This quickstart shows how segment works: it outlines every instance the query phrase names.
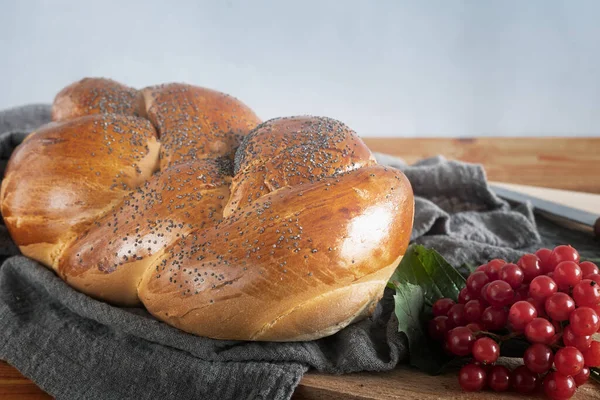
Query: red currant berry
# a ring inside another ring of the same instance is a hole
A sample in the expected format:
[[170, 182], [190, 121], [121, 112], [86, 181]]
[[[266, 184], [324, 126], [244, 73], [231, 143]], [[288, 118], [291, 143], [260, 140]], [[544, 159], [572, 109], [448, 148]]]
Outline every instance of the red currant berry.
[[475, 364], [470, 364], [463, 366], [459, 372], [459, 383], [462, 389], [466, 391], [478, 391], [482, 390], [485, 386], [486, 382], [486, 373], [484, 369], [480, 366]]
[[583, 351], [582, 353], [584, 357], [584, 364], [589, 367], [600, 367], [600, 342], [593, 340], [590, 346], [587, 350]]
[[473, 345], [472, 352], [474, 359], [484, 364], [492, 364], [496, 362], [499, 356], [500, 352], [500, 348], [498, 344], [492, 339], [488, 337], [481, 337], [475, 341]]
[[460, 304], [465, 304], [469, 301], [475, 298], [468, 290], [465, 286], [459, 293], [458, 300], [459, 305]]
[[481, 324], [477, 323], [470, 323], [465, 326], [470, 329], [473, 333], [476, 333], [484, 330]]
[[432, 307], [432, 311], [434, 316], [446, 316], [451, 307], [456, 303], [451, 299], [449, 298], [441, 298], [434, 302], [433, 306]]
[[496, 308], [491, 306], [486, 308], [482, 314], [480, 322], [483, 324], [484, 328], [490, 331], [495, 331], [500, 330], [504, 328], [507, 322], [508, 316], [508, 312], [503, 308]]
[[549, 371], [552, 367], [552, 363], [554, 360], [554, 354], [550, 346], [540, 343], [534, 343], [525, 350], [525, 354], [523, 354], [523, 362], [530, 371], [538, 374], [542, 374]]
[[545, 301], [543, 300], [537, 300], [532, 298], [528, 298], [526, 301], [533, 305], [536, 309], [539, 318], [540, 317], [546, 317], [545, 308]]
[[526, 366], [522, 365], [514, 369], [511, 374], [511, 384], [514, 390], [519, 393], [524, 394], [529, 394], [533, 393], [536, 389], [537, 385], [538, 376], [529, 370]]
[[598, 284], [600, 284], [600, 274], [591, 274], [586, 276], [585, 275], [585, 279], [588, 279], [593, 281], [597, 283]]
[[508, 317], [508, 321], [510, 326], [513, 330], [518, 332], [524, 330], [526, 325], [538, 316], [535, 307], [530, 303], [526, 301], [519, 301], [512, 305], [509, 311]]
[[471, 300], [465, 304], [464, 309], [465, 318], [467, 322], [478, 322], [481, 318], [481, 316], [485, 308], [482, 303], [478, 300]]
[[507, 367], [499, 365], [494, 365], [488, 372], [488, 385], [493, 391], [500, 392], [507, 391], [510, 386], [510, 371]]
[[566, 376], [556, 372], [550, 372], [545, 378], [543, 382], [543, 387], [545, 395], [552, 400], [566, 400], [571, 398], [575, 393], [577, 387], [573, 378], [569, 376]]
[[497, 280], [496, 281], [490, 282], [486, 290], [486, 296], [487, 300], [491, 306], [498, 307], [503, 307], [509, 304], [514, 297], [514, 291], [510, 285], [506, 281]]
[[448, 343], [445, 339], [443, 342], [443, 350], [446, 355], [451, 356], [453, 357], [454, 355], [450, 350], [448, 344]]
[[589, 378], [590, 374], [590, 370], [589, 368], [584, 366], [579, 374], [573, 376], [573, 378], [577, 386], [580, 386], [586, 383]]
[[524, 282], [527, 283], [531, 282], [535, 277], [541, 275], [542, 271], [539, 261], [539, 258], [534, 254], [525, 254], [518, 260], [517, 264], [523, 272], [524, 276]]
[[574, 310], [570, 315], [569, 320], [570, 326], [574, 334], [582, 336], [588, 335], [592, 335], [597, 332], [600, 327], [600, 320], [597, 314], [592, 308], [588, 307], [579, 307]]
[[549, 261], [552, 250], [545, 248], [541, 248], [535, 252], [535, 254], [538, 258], [540, 261], [540, 265], [542, 269], [542, 273], [546, 274], [544, 273], [552, 272], [552, 270], [549, 264]]
[[570, 261], [564, 261], [560, 263], [555, 267], [553, 278], [558, 286], [559, 290], [563, 291], [567, 291], [571, 288], [578, 284], [582, 280], [582, 275], [581, 270], [577, 263]]
[[530, 323], [526, 325], [525, 330], [525, 335], [528, 340], [533, 343], [540, 343], [547, 344], [551, 342], [555, 333], [555, 329], [553, 325], [547, 320], [543, 318], [538, 318], [533, 319]]
[[576, 348], [571, 346], [567, 346], [558, 350], [554, 358], [554, 364], [557, 371], [558, 372], [563, 375], [572, 376], [579, 374], [584, 366], [584, 358], [582, 353]]
[[531, 282], [529, 286], [529, 296], [537, 300], [545, 300], [545, 299], [558, 291], [558, 287], [553, 279], [545, 275], [541, 275], [534, 278]]
[[516, 264], [510, 263], [504, 265], [500, 270], [499, 275], [499, 279], [500, 279], [508, 283], [514, 289], [518, 289], [523, 282], [524, 276], [523, 272]]
[[579, 264], [580, 268], [581, 269], [583, 278], [586, 279], [587, 276], [593, 274], [599, 274], [600, 272], [600, 271], [597, 265], [592, 262], [588, 261], [584, 261]]
[[506, 263], [506, 261], [499, 259], [493, 259], [487, 263], [486, 269], [485, 271], [490, 281], [498, 280], [499, 278], [499, 274], [500, 270]]
[[467, 322], [464, 310], [465, 304], [454, 304], [450, 309], [447, 314], [447, 316], [452, 327], [464, 326]]
[[573, 261], [577, 263], [580, 261], [580, 257], [577, 251], [572, 247], [568, 245], [561, 245], [554, 248], [552, 253], [549, 259], [549, 263], [555, 268], [560, 262], [567, 261]]
[[553, 319], [557, 321], [564, 321], [568, 320], [571, 313], [575, 308], [575, 304], [572, 298], [568, 295], [564, 293], [559, 292], [552, 295], [546, 299], [545, 304], [545, 310], [548, 316]]
[[489, 304], [489, 302], [487, 298], [487, 288], [488, 288], [490, 283], [486, 283], [481, 290], [479, 298], [485, 302], [485, 303]]
[[444, 316], [438, 316], [430, 320], [428, 324], [428, 328], [429, 336], [435, 340], [442, 340], [445, 336], [446, 333], [450, 330], [451, 326], [449, 322], [448, 317]]
[[479, 266], [475, 269], [474, 273], [475, 272], [485, 272], [487, 269], [487, 264], [483, 264]]
[[460, 356], [466, 356], [471, 354], [472, 347], [475, 340], [473, 333], [469, 328], [465, 327], [456, 327], [449, 331], [446, 337], [446, 341], [448, 345], [449, 350], [454, 354]]
[[489, 282], [489, 278], [485, 272], [474, 272], [468, 277], [466, 282], [466, 286], [470, 293], [476, 298], [480, 297], [481, 290], [485, 284]]
[[600, 301], [600, 285], [593, 281], [588, 279], [584, 279], [573, 288], [572, 296], [575, 302], [578, 307], [585, 306], [592, 306], [597, 305]]
[[522, 285], [517, 289], [515, 291], [515, 295], [516, 301], [526, 300], [529, 296], [529, 285]]
[[525, 350], [525, 354], [523, 354], [523, 363], [531, 372], [535, 372], [537, 374], [542, 374], [549, 371], [552, 367], [552, 363], [554, 360], [554, 354], [549, 346], [541, 343], [534, 343]]
[[589, 348], [591, 344], [592, 340], [592, 336], [586, 335], [581, 336], [574, 333], [571, 326], [566, 326], [564, 329], [562, 339], [563, 337], [563, 342], [565, 346], [570, 346], [574, 347], [583, 352]]
[[[588, 306], [593, 309], [600, 318], [600, 303], [592, 306]], [[599, 331], [600, 333], [600, 328]]]

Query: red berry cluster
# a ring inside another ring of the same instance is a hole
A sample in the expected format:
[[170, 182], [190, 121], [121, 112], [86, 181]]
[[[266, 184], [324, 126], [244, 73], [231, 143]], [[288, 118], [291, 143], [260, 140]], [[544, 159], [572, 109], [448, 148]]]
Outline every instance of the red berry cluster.
[[[578, 252], [570, 246], [562, 245], [551, 250], [544, 248], [533, 254], [526, 254], [515, 264], [496, 259], [478, 267], [468, 278], [458, 297], [458, 304], [447, 298], [438, 299], [433, 305], [434, 318], [429, 323], [429, 333], [432, 338], [443, 342], [447, 352], [454, 355], [473, 357], [473, 362], [460, 369], [459, 382], [465, 391], [479, 391], [487, 386], [495, 391], [514, 390], [523, 394], [533, 393], [540, 385], [550, 399], [569, 399], [580, 385], [588, 380], [591, 367], [600, 366], [600, 342], [593, 340], [591, 336], [600, 330], [600, 276], [598, 267], [592, 262], [581, 262]], [[500, 355], [500, 344], [504, 338], [524, 337], [531, 344], [523, 354], [523, 365], [511, 371], [504, 366], [494, 365]]]

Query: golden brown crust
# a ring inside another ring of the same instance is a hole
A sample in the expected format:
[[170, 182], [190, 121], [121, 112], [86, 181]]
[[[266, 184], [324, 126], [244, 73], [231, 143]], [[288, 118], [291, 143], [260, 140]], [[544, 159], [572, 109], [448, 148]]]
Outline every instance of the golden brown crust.
[[110, 79], [100, 78], [85, 78], [62, 89], [55, 98], [52, 109], [52, 121], [62, 121], [82, 116], [97, 114], [117, 114], [133, 116], [138, 115], [137, 108], [137, 101], [138, 91]]
[[[158, 174], [124, 198], [112, 211], [96, 221], [92, 227], [78, 237], [61, 257], [58, 273], [72, 285], [93, 296], [121, 304], [134, 305], [139, 303], [137, 296], [137, 285], [145, 269], [152, 265], [153, 260], [175, 241], [193, 230], [213, 226], [221, 220], [223, 208], [229, 196], [230, 170], [227, 160], [207, 159], [174, 166]], [[128, 283], [125, 287], [119, 283], [126, 278]]]
[[145, 114], [158, 129], [162, 145], [161, 154], [161, 168], [183, 162], [206, 158], [228, 157], [233, 158], [233, 153], [238, 146], [242, 138], [246, 135], [261, 122], [251, 109], [235, 98], [220, 92], [184, 84], [172, 83], [145, 88], [141, 90], [145, 109]]
[[13, 152], [2, 183], [1, 202], [3, 217], [14, 241], [21, 247], [36, 244], [52, 244], [46, 250], [51, 252], [77, 233], [84, 230], [94, 219], [117, 203], [131, 190], [148, 180], [158, 165], [158, 147], [154, 129], [148, 121], [133, 117], [109, 115], [94, 115], [43, 127], [33, 134]]
[[[309, 340], [328, 335], [370, 314], [407, 246], [411, 233], [414, 201], [410, 185], [401, 171], [377, 165], [369, 150], [353, 131], [340, 122], [328, 118], [296, 117], [270, 120], [250, 132], [260, 121], [250, 109], [234, 98], [212, 90], [180, 84], [159, 85], [138, 91], [109, 80], [87, 78], [64, 89], [55, 99], [53, 118], [66, 121], [50, 123], [26, 139], [12, 155], [0, 192], [1, 211], [11, 235], [24, 254], [51, 267], [73, 287], [96, 298], [119, 305], [137, 305], [140, 301], [158, 318], [185, 331], [214, 338], [250, 340]], [[230, 163], [236, 151], [235, 172]]]
[[273, 119], [262, 124], [245, 139], [236, 154], [235, 165], [235, 174], [232, 184], [232, 195], [224, 213], [225, 217], [240, 208], [247, 206], [260, 197], [279, 188], [313, 182], [348, 171], [374, 164], [375, 160], [370, 151], [358, 135], [344, 124], [330, 118], [301, 116]]
[[[249, 339], [292, 340], [297, 336], [309, 335], [316, 327], [305, 324], [307, 331], [298, 325], [284, 336], [285, 330], [278, 325], [278, 335], [270, 335], [262, 329], [300, 304], [309, 304], [315, 297], [352, 285], [392, 264], [404, 253], [410, 237], [413, 213], [413, 198], [409, 183], [399, 171], [375, 165], [311, 183], [282, 189], [264, 196], [249, 206], [236, 212], [212, 229], [196, 231], [179, 241], [156, 262], [157, 267], [146, 275], [140, 286], [140, 298], [148, 310], [158, 318], [194, 334], [223, 339]], [[330, 305], [326, 299], [322, 305], [339, 321], [347, 321], [349, 311], [332, 296]], [[369, 293], [370, 281], [366, 279], [365, 294]], [[355, 308], [366, 302], [359, 297]], [[376, 281], [386, 281], [393, 270], [383, 279], [379, 276]]]
[[384, 289], [391, 275], [403, 257], [401, 255], [389, 265], [371, 274], [362, 277], [349, 285], [330, 290], [296, 305], [284, 312], [274, 320], [264, 325], [252, 338], [253, 340], [270, 341], [286, 341], [313, 340], [336, 333], [351, 323], [359, 321], [370, 316], [383, 294]]

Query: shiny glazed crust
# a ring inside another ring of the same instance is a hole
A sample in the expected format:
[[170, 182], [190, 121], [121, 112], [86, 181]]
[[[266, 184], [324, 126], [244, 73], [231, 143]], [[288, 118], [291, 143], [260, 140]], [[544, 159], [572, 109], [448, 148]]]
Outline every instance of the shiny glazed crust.
[[181, 84], [167, 84], [136, 90], [107, 79], [87, 78], [63, 89], [55, 98], [52, 123], [31, 134], [13, 153], [0, 192], [2, 214], [11, 235], [24, 254], [54, 269], [72, 287], [95, 298], [119, 305], [144, 305], [156, 318], [190, 333], [220, 339], [286, 341], [314, 339], [333, 334], [352, 322], [368, 317], [382, 295], [385, 285], [407, 248], [412, 227], [414, 202], [411, 186], [401, 171], [378, 165], [369, 150], [352, 129], [333, 119], [307, 116], [274, 119], [261, 124], [255, 113], [237, 99], [213, 90]]

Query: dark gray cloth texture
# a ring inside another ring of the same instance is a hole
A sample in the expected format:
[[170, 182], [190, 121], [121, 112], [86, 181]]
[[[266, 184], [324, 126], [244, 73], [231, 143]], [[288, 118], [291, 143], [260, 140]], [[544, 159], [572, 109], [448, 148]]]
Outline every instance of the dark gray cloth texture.
[[[405, 335], [397, 332], [397, 321], [393, 312], [392, 293], [388, 288], [372, 317], [347, 327], [335, 335], [318, 340], [292, 343], [223, 341], [189, 335], [154, 319], [142, 308], [119, 308], [93, 299], [72, 289], [47, 268], [21, 255], [2, 224], [0, 232], [0, 255], [4, 261], [0, 269], [0, 357], [18, 369], [47, 392], [60, 399], [290, 399], [304, 372], [310, 369], [337, 374], [359, 371], [386, 371], [407, 360], [407, 343]], [[412, 241], [438, 249], [452, 264], [459, 266], [464, 262], [477, 263], [498, 257], [515, 260], [526, 250], [535, 247], [541, 240], [531, 208], [527, 204], [513, 208], [490, 192], [482, 167], [437, 157], [410, 166], [393, 157], [377, 154], [379, 162], [402, 169], [411, 182], [416, 196], [416, 209]], [[3, 167], [14, 148], [28, 132], [49, 120], [49, 106], [38, 105], [0, 111], [0, 152]]]

